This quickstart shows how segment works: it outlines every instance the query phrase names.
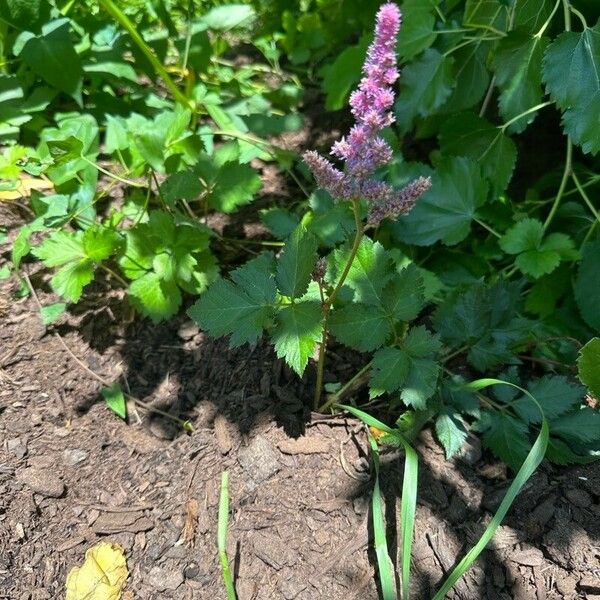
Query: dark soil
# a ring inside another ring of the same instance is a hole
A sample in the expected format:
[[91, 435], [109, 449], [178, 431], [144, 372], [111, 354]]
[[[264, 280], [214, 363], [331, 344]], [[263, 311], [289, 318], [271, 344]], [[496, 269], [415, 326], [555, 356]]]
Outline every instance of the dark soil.
[[[367, 444], [363, 427], [356, 420], [313, 415], [306, 407], [310, 397], [310, 382], [298, 381], [266, 346], [229, 350], [226, 341], [213, 341], [183, 317], [156, 327], [145, 321], [127, 322], [119, 296], [100, 280], [84, 305], [49, 329], [41, 324], [33, 297], [17, 299], [15, 279], [0, 281], [0, 597], [15, 600], [63, 598], [67, 572], [82, 561], [86, 549], [103, 539], [124, 547], [130, 572], [125, 599], [225, 599], [216, 552], [216, 529], [219, 486], [222, 470], [230, 471], [231, 516], [228, 542], [240, 600], [378, 599], [369, 509], [371, 488]], [[489, 547], [448, 598], [466, 599], [600, 599], [600, 465], [566, 469], [544, 464], [528, 484]], [[421, 460], [418, 508], [413, 563], [413, 599], [426, 599], [476, 539], [509, 485], [506, 471], [472, 440], [460, 457], [448, 462], [429, 430], [417, 442]], [[170, 421], [130, 405], [127, 424], [106, 409], [95, 374], [108, 381], [122, 380], [136, 398], [194, 423], [195, 432], [188, 435]], [[389, 540], [397, 539], [402, 455], [387, 452], [382, 463]], [[339, 378], [346, 379], [360, 366], [360, 357], [334, 356], [331, 363]], [[27, 266], [43, 303], [54, 301], [44, 278]], [[0, 222], [10, 227], [12, 217], [4, 208]], [[59, 337], [86, 368], [77, 363], [61, 343]]]

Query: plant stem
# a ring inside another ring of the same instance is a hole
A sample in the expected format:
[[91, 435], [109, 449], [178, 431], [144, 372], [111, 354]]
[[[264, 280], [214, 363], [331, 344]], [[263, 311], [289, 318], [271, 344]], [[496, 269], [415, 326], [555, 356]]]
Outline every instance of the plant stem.
[[562, 0], [557, 0], [557, 1], [551, 13], [548, 18], [537, 33], [533, 37], [540, 38], [541, 38], [547, 27], [548, 27], [552, 20], [557, 10], [560, 5]]
[[226, 590], [228, 600], [236, 600], [237, 598], [227, 552], [227, 533], [229, 517], [229, 496], [228, 491], [229, 475], [227, 471], [222, 472], [218, 517], [218, 521], [217, 544], [224, 585]]
[[572, 172], [571, 175], [574, 182], [579, 193], [587, 206], [590, 210], [594, 216], [597, 222], [600, 222], [600, 213], [596, 209], [588, 196], [575, 173], [576, 172]]
[[196, 108], [193, 102], [182, 93], [172, 79], [162, 63], [158, 60], [150, 46], [146, 43], [138, 32], [135, 26], [131, 21], [112, 0], [99, 0], [100, 5], [128, 32], [134, 42], [150, 62], [156, 73], [163, 81], [175, 100], [180, 104], [193, 111]]
[[517, 115], [505, 123], [501, 126], [501, 130], [504, 131], [511, 125], [520, 119], [527, 115], [537, 111], [550, 105], [554, 103], [551, 101], [547, 101], [542, 103], [541, 103], [530, 108], [518, 115]]
[[359, 384], [365, 383], [361, 380], [363, 380], [371, 367], [373, 361], [371, 361], [362, 368], [339, 390], [328, 398], [325, 403], [318, 408], [317, 412], [323, 412], [333, 405], [341, 402], [348, 391]]
[[129, 284], [119, 275], [113, 270], [109, 267], [101, 263], [100, 262], [100, 267], [117, 281], [126, 289], [129, 287]]
[[326, 356], [326, 348], [328, 332], [328, 323], [330, 311], [333, 304], [349, 273], [359, 248], [365, 231], [360, 212], [360, 201], [356, 198], [352, 203], [353, 212], [355, 220], [356, 232], [352, 247], [349, 255], [348, 260], [336, 285], [323, 306], [324, 317], [322, 337], [317, 366], [317, 377], [313, 404], [315, 411], [319, 409], [322, 392], [324, 372], [324, 367]]
[[572, 153], [573, 149], [570, 137], [567, 140], [567, 147], [565, 165], [561, 182], [555, 199], [549, 213], [543, 226], [543, 231], [545, 232], [555, 215], [565, 190], [568, 179], [572, 172]]
[[488, 225], [484, 222], [479, 219], [475, 218], [474, 217], [474, 221], [477, 223], [493, 235], [498, 238], [502, 237], [503, 236], [490, 226]]
[[94, 167], [99, 171], [110, 178], [125, 184], [134, 187], [143, 188], [147, 185], [140, 183], [125, 178], [110, 172], [102, 167], [97, 163], [89, 159], [82, 154], [80, 157], [83, 161], [90, 165]]

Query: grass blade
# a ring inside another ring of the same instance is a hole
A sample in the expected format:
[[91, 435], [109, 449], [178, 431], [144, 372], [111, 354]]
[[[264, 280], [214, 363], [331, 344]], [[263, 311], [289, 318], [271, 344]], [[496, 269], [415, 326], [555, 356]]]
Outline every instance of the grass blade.
[[489, 386], [502, 384], [517, 388], [528, 396], [538, 407], [542, 415], [541, 431], [508, 490], [498, 509], [476, 545], [469, 551], [451, 573], [438, 592], [434, 595], [433, 600], [443, 600], [449, 591], [470, 567], [492, 538], [496, 530], [504, 519], [513, 502], [523, 486], [535, 471], [545, 456], [549, 438], [549, 431], [548, 424], [541, 407], [537, 400], [526, 390], [514, 384], [495, 379], [479, 379], [463, 387], [475, 391]]
[[217, 541], [219, 557], [223, 578], [228, 600], [237, 600], [235, 589], [229, 563], [227, 552], [227, 535], [229, 515], [229, 498], [228, 491], [229, 475], [227, 471], [222, 472], [218, 519], [218, 524]]
[[[405, 454], [404, 473], [403, 478], [400, 521], [401, 525], [401, 550], [402, 554], [401, 567], [401, 593], [403, 600], [409, 600], [410, 586], [410, 570], [416, 511], [416, 503], [418, 483], [418, 456], [416, 452], [404, 437], [396, 430], [391, 428], [365, 412], [350, 406], [341, 405], [339, 406], [360, 419], [369, 426], [374, 427], [390, 435], [404, 448]], [[380, 503], [380, 494], [376, 494], [379, 488], [378, 480], [379, 458], [376, 442], [373, 454], [377, 456], [376, 471], [376, 488], [373, 495], [373, 510], [375, 516], [375, 506], [376, 498]], [[381, 561], [377, 553], [380, 570], [381, 575]], [[374, 522], [374, 531], [377, 545], [377, 538]], [[389, 562], [389, 556], [386, 548], [386, 556]], [[385, 588], [382, 581], [382, 590]], [[373, 441], [371, 445], [373, 450]]]

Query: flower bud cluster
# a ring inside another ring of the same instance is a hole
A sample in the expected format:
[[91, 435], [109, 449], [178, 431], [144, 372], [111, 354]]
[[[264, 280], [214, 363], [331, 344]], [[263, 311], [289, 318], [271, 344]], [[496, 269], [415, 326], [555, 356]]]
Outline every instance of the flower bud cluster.
[[380, 135], [381, 130], [393, 123], [394, 119], [391, 111], [394, 101], [393, 85], [399, 76], [397, 68], [395, 46], [401, 20], [400, 11], [396, 4], [389, 2], [381, 6], [377, 14], [374, 40], [367, 52], [367, 57], [363, 67], [363, 77], [357, 89], [350, 95], [350, 104], [356, 123], [347, 135], [332, 145], [331, 154], [345, 163], [344, 171], [340, 170], [330, 161], [313, 151], [305, 152], [304, 158], [319, 186], [325, 189], [337, 200], [367, 199], [369, 206], [369, 223], [376, 226], [383, 217], [393, 217], [408, 212], [420, 195], [431, 186], [429, 178], [421, 178], [399, 191], [384, 183], [370, 177], [375, 170], [392, 159], [392, 150], [389, 145]]

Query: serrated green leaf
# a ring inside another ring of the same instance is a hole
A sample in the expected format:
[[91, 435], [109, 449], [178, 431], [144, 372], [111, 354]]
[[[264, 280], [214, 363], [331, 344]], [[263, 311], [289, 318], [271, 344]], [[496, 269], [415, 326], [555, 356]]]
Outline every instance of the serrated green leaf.
[[447, 245], [457, 244], [467, 236], [477, 208], [484, 204], [487, 198], [488, 186], [481, 174], [479, 165], [469, 159], [462, 157], [453, 157], [442, 160], [432, 179], [432, 188], [422, 196], [408, 215], [402, 217], [396, 222], [395, 231], [399, 238], [404, 242], [421, 246], [430, 245], [440, 240]]
[[341, 343], [365, 352], [372, 351], [382, 346], [393, 332], [392, 324], [390, 319], [382, 308], [375, 306], [357, 303], [354, 303], [332, 312], [329, 321], [331, 332]]
[[263, 329], [272, 322], [276, 292], [275, 284], [272, 272], [272, 258], [267, 255], [262, 255], [236, 270], [230, 275], [234, 281], [220, 280], [213, 284], [188, 311], [189, 316], [201, 327], [216, 337], [231, 335], [231, 346], [237, 346], [247, 343], [254, 343], [262, 335]]
[[[574, 408], [578, 407], [584, 400], [584, 388], [571, 382], [565, 376], [547, 376], [533, 381], [528, 384], [528, 390], [540, 404], [547, 419], [554, 419]], [[519, 417], [528, 423], [541, 423], [541, 417], [538, 407], [530, 398], [524, 396], [512, 404]]]
[[528, 218], [517, 223], [503, 235], [499, 242], [500, 247], [509, 254], [518, 254], [515, 264], [523, 273], [535, 278], [551, 273], [560, 263], [563, 258], [572, 257], [574, 250], [574, 245], [572, 241], [567, 235], [559, 233], [552, 233], [543, 240], [543, 226], [540, 220]]
[[79, 57], [71, 41], [69, 31], [69, 19], [62, 18], [57, 20], [46, 23], [43, 27], [41, 35], [30, 37], [21, 50], [19, 56], [29, 67], [34, 72], [49, 84], [61, 91], [72, 96], [80, 105], [82, 101], [81, 95], [83, 71]]
[[59, 231], [52, 234], [43, 241], [40, 245], [33, 249], [33, 254], [43, 262], [45, 266], [50, 267], [60, 266], [70, 262], [77, 261], [87, 258], [83, 246], [83, 236], [82, 232], [70, 233]]
[[[541, 79], [541, 68], [543, 54], [549, 42], [548, 38], [532, 36], [525, 32], [516, 30], [510, 32], [500, 42], [494, 57], [493, 65], [495, 72], [497, 85], [500, 90], [499, 105], [501, 115], [508, 121], [540, 103], [542, 98]], [[521, 118], [510, 125], [509, 130], [516, 133], [522, 132], [534, 119], [537, 113], [533, 112]]]
[[176, 314], [181, 305], [182, 299], [179, 289], [173, 281], [161, 279], [159, 275], [154, 272], [150, 272], [131, 282], [128, 290], [131, 302], [141, 314], [149, 317], [155, 324]]
[[436, 19], [429, 6], [425, 3], [412, 3], [409, 7], [405, 1], [402, 8], [409, 17], [402, 25], [398, 38], [397, 51], [399, 56], [406, 60], [411, 59], [432, 45], [438, 35], [434, 30]]
[[47, 143], [48, 149], [53, 160], [54, 165], [63, 165], [73, 160], [80, 158], [83, 150], [83, 142], [71, 135], [62, 140], [48, 140]]
[[472, 113], [463, 113], [451, 118], [445, 122], [440, 131], [440, 147], [443, 153], [449, 155], [468, 157], [480, 165], [485, 176], [493, 185], [496, 193], [502, 193], [506, 188], [511, 178], [516, 163], [517, 155], [516, 147], [512, 139], [504, 134], [502, 130]]
[[436, 390], [440, 367], [433, 357], [440, 347], [438, 336], [433, 336], [422, 326], [410, 330], [399, 348], [384, 348], [376, 352], [373, 358], [370, 386], [370, 397], [376, 397], [385, 392], [393, 392], [401, 389], [400, 397], [407, 404], [417, 409], [425, 409], [427, 399], [431, 397]]
[[393, 319], [401, 321], [409, 321], [415, 319], [424, 306], [424, 291], [423, 280], [418, 268], [414, 264], [410, 264], [399, 272], [393, 275], [391, 280], [387, 285], [383, 291], [382, 298], [382, 304], [386, 311]]
[[87, 257], [96, 262], [104, 260], [110, 256], [118, 249], [121, 244], [122, 240], [121, 236], [113, 229], [108, 228], [101, 225], [93, 225], [84, 232], [82, 241], [83, 249]]
[[417, 116], [426, 117], [432, 114], [441, 107], [452, 91], [455, 82], [452, 72], [454, 61], [453, 56], [445, 56], [433, 48], [428, 48], [419, 58], [411, 62], [404, 68], [401, 83], [401, 91], [399, 99], [394, 107], [398, 124], [403, 131], [408, 131], [412, 126]]
[[262, 184], [260, 177], [255, 169], [245, 164], [241, 164], [236, 161], [224, 163], [220, 168], [211, 185], [208, 201], [211, 208], [227, 213], [233, 212], [239, 206], [247, 204], [252, 200], [256, 192], [261, 188]]
[[600, 399], [600, 338], [596, 337], [588, 342], [579, 352], [577, 363], [579, 378], [584, 385], [588, 388], [590, 392], [596, 398]]
[[583, 246], [582, 257], [574, 287], [576, 301], [580, 312], [586, 323], [596, 331], [600, 332], [600, 286], [598, 282], [600, 281], [600, 241], [589, 241]]
[[318, 258], [317, 251], [318, 244], [315, 236], [306, 230], [303, 225], [299, 224], [285, 243], [284, 251], [277, 263], [276, 281], [280, 291], [283, 295], [293, 298], [298, 298], [305, 294], [311, 278], [311, 274]]
[[[377, 305], [381, 303], [383, 289], [391, 278], [393, 274], [391, 259], [381, 244], [365, 237], [362, 240], [344, 284], [354, 292], [354, 302]], [[348, 261], [351, 246], [348, 244], [341, 248], [334, 250], [331, 261], [332, 270], [334, 274], [332, 283], [338, 279]]]
[[521, 0], [514, 5], [515, 13], [514, 24], [515, 28], [521, 28], [533, 34], [537, 33], [542, 26], [551, 15], [554, 4], [551, 0]]
[[501, 459], [514, 471], [518, 471], [531, 447], [528, 428], [524, 422], [513, 417], [505, 412], [493, 411], [485, 411], [477, 424], [478, 429], [483, 431], [482, 440], [485, 446]]
[[317, 343], [321, 338], [323, 313], [319, 302], [307, 301], [286, 305], [280, 309], [276, 317], [276, 324], [271, 334], [278, 358], [284, 358], [287, 364], [301, 377], [304, 373], [308, 360], [313, 353]]
[[557, 37], [547, 48], [543, 63], [543, 77], [547, 90], [551, 97], [564, 112], [563, 121], [566, 131], [577, 144], [581, 145], [583, 151], [594, 154], [600, 151], [600, 121], [597, 117], [600, 110], [600, 79], [598, 75], [600, 71], [600, 22], [593, 28], [586, 27], [581, 33], [565, 32]]
[[435, 423], [435, 429], [437, 437], [444, 448], [447, 459], [451, 459], [461, 448], [467, 437], [467, 432], [460, 416], [456, 413], [449, 412], [445, 411], [438, 416]]
[[51, 288], [58, 294], [71, 302], [75, 303], [79, 301], [82, 294], [83, 288], [93, 280], [94, 274], [92, 262], [85, 258], [78, 261], [68, 262], [65, 266], [61, 267], [51, 279]]
[[112, 385], [104, 388], [100, 391], [109, 409], [111, 410], [121, 418], [126, 420], [127, 414], [126, 402], [120, 386], [117, 382]]
[[66, 310], [66, 304], [62, 303], [55, 303], [41, 307], [40, 312], [41, 318], [44, 325], [49, 325], [56, 321]]
[[579, 410], [562, 416], [549, 424], [551, 433], [564, 439], [568, 442], [591, 443], [600, 443], [600, 411], [586, 407]]
[[299, 223], [299, 219], [296, 215], [285, 209], [276, 207], [260, 211], [261, 220], [269, 229], [273, 235], [280, 239], [285, 239], [290, 236]]
[[166, 202], [174, 202], [182, 199], [190, 201], [194, 200], [202, 193], [202, 187], [197, 176], [189, 171], [179, 171], [168, 176], [166, 180], [161, 184], [160, 188], [162, 195]]

